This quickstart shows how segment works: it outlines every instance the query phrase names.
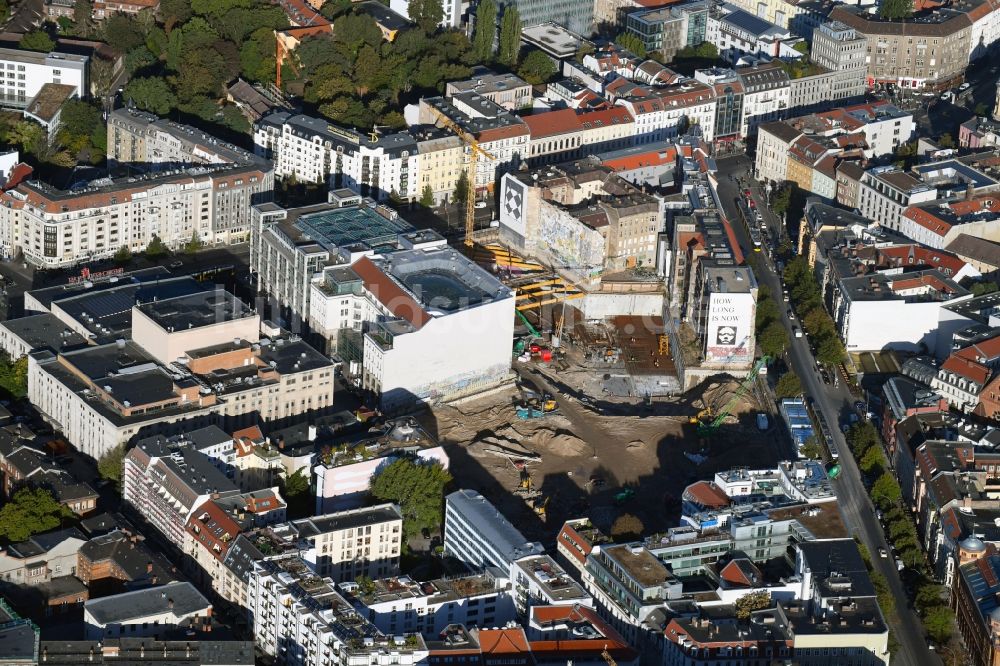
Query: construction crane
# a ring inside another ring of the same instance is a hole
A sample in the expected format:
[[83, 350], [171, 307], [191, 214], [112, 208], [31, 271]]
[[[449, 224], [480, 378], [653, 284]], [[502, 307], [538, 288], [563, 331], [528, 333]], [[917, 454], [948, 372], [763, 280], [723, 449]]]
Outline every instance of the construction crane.
[[761, 371], [771, 359], [766, 355], [760, 358], [755, 364], [746, 378], [741, 384], [733, 396], [722, 409], [715, 416], [709, 423], [699, 421], [697, 429], [699, 437], [708, 437], [714, 434], [721, 425], [725, 418], [729, 415], [736, 405], [750, 390]]
[[617, 666], [616, 662], [608, 651], [606, 645], [601, 653], [601, 657], [607, 662], [608, 666]]
[[443, 126], [455, 134], [469, 147], [469, 158], [467, 166], [467, 172], [470, 191], [465, 195], [465, 233], [464, 244], [471, 251], [473, 243], [475, 204], [474, 195], [477, 176], [477, 163], [480, 158], [492, 161], [497, 160], [494, 156], [480, 147], [474, 136], [468, 133], [441, 111], [430, 104], [431, 109]]

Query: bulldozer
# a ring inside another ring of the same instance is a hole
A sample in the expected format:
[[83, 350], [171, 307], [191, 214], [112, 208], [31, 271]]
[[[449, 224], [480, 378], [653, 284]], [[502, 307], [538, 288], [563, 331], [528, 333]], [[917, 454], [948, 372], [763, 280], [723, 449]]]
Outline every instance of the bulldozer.
[[713, 415], [711, 407], [707, 407], [699, 411], [696, 415], [689, 418], [689, 423], [693, 425], [699, 424], [705, 421], [711, 420]]
[[547, 506], [550, 499], [547, 495], [540, 503], [536, 501], [533, 505], [533, 510], [543, 521], [546, 517], [547, 511]]

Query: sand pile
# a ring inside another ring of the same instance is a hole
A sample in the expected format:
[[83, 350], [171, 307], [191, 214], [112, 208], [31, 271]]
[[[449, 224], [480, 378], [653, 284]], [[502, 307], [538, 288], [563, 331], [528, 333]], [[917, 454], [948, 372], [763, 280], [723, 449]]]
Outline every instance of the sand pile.
[[[702, 395], [702, 403], [709, 406], [716, 413], [722, 410], [735, 397], [740, 386], [739, 382], [730, 381], [726, 382], [709, 384]], [[731, 414], [737, 415], [755, 410], [752, 393], [746, 394], [731, 408]]]
[[532, 447], [540, 453], [564, 457], [574, 457], [592, 455], [592, 449], [588, 444], [568, 431], [562, 430], [554, 430], [546, 428], [541, 428], [534, 432], [529, 441]]

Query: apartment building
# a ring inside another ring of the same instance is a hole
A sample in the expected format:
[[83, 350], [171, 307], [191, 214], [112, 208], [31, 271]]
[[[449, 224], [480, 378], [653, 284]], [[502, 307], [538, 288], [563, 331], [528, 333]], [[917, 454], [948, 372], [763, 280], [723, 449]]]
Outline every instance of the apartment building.
[[671, 62], [679, 50], [700, 44], [705, 41], [710, 6], [705, 2], [695, 2], [673, 6], [654, 7], [629, 12], [625, 18], [625, 31], [639, 38], [648, 52], [656, 51], [662, 55], [664, 62]]
[[587, 111], [569, 109], [554, 110], [527, 115], [522, 118], [530, 132], [529, 150], [526, 157], [529, 165], [534, 166], [580, 158], [593, 153], [624, 148], [632, 145], [636, 132], [635, 122], [628, 109], [620, 107]]
[[342, 203], [322, 204], [286, 209], [274, 204], [265, 204], [254, 208], [250, 253], [251, 270], [258, 275], [258, 291], [276, 300], [287, 317], [294, 322], [307, 319], [310, 306], [311, 280], [327, 265], [349, 263], [356, 256], [395, 240], [399, 234], [411, 231], [412, 227], [394, 211], [369, 200], [354, 198]]
[[260, 338], [260, 318], [238, 299], [219, 289], [187, 295], [148, 302], [132, 308], [132, 338], [70, 352], [38, 351], [29, 357], [29, 395], [34, 405], [82, 451], [96, 458], [140, 432], [172, 434], [217, 423], [238, 427], [256, 418], [277, 422], [302, 414], [323, 414], [333, 403], [333, 363], [299, 339]]
[[[419, 106], [419, 123], [429, 125], [438, 125], [446, 118], [476, 139], [481, 149], [493, 158], [480, 157], [476, 163], [475, 191], [479, 193], [494, 185], [506, 172], [516, 170], [529, 154], [530, 130], [524, 121], [494, 102], [474, 92], [455, 93], [450, 98], [437, 97], [421, 99]], [[522, 22], [526, 25], [525, 18], [521, 13]]]
[[410, 131], [416, 141], [419, 155], [419, 188], [421, 197], [426, 188], [430, 189], [436, 204], [452, 200], [461, 174], [467, 172], [467, 156], [465, 143], [450, 130], [429, 125], [412, 126]]
[[516, 75], [511, 73], [501, 74], [486, 71], [475, 75], [470, 80], [446, 82], [445, 96], [450, 97], [457, 94], [466, 93], [475, 93], [510, 111], [517, 111], [530, 106], [532, 101], [532, 86]]
[[254, 645], [265, 654], [274, 657], [281, 656], [283, 663], [294, 666], [414, 666], [426, 661], [428, 654], [427, 648], [419, 634], [386, 636], [364, 617], [338, 592], [332, 579], [319, 576], [296, 555], [284, 555], [255, 562], [250, 577], [248, 610], [253, 616]]
[[681, 599], [682, 587], [680, 580], [673, 575], [662, 562], [641, 544], [597, 545], [587, 557], [587, 588], [599, 606], [626, 638], [635, 641], [645, 620], [658, 608], [662, 607], [667, 601]]
[[969, 299], [970, 293], [934, 268], [895, 275], [880, 273], [867, 276], [842, 278], [830, 286], [832, 293], [830, 305], [831, 313], [846, 347], [850, 351], [893, 349], [916, 351], [922, 348], [935, 350], [945, 337], [949, 342], [954, 323], [945, 324], [942, 318], [942, 307]]
[[136, 15], [145, 10], [155, 12], [159, 7], [159, 0], [95, 0], [93, 7], [93, 18], [99, 20], [105, 19], [116, 14]]
[[420, 196], [418, 175], [420, 158], [416, 142], [410, 134], [403, 132], [384, 135], [363, 133], [329, 124], [326, 120], [285, 111], [275, 111], [261, 118], [254, 127], [255, 151], [260, 155], [273, 160], [275, 175], [282, 179], [292, 176], [301, 181], [328, 184], [332, 188], [348, 188], [377, 200], [385, 200], [392, 194], [404, 200], [416, 200]]
[[46, 84], [59, 84], [72, 86], [75, 90], [75, 94], [81, 98], [88, 98], [90, 90], [90, 60], [88, 56], [61, 52], [57, 50], [47, 53], [5, 47], [0, 49], [0, 68], [2, 72], [0, 79], [0, 105], [6, 108], [21, 110], [27, 107]]
[[170, 630], [191, 631], [192, 634], [210, 631], [212, 604], [188, 582], [173, 582], [164, 586], [126, 592], [85, 602], [84, 607], [85, 636], [89, 640], [102, 640], [126, 637], [157, 637]]
[[658, 254], [657, 236], [663, 231], [663, 214], [655, 200], [616, 175], [613, 170], [592, 158], [504, 176], [501, 187], [500, 232], [505, 241], [528, 255], [553, 264], [574, 275], [580, 284], [598, 283], [601, 274], [636, 267], [655, 265]]
[[789, 76], [784, 69], [776, 64], [768, 64], [751, 67], [739, 68], [736, 72], [743, 90], [742, 118], [741, 123], [741, 137], [747, 137], [756, 133], [758, 125], [784, 117], [791, 106], [791, 88]]
[[388, 635], [420, 633], [428, 640], [434, 640], [452, 624], [482, 628], [503, 626], [515, 620], [516, 615], [510, 581], [505, 572], [492, 569], [481, 573], [417, 582], [407, 576], [375, 580], [365, 588], [358, 586], [352, 592], [362, 611], [377, 628]]
[[511, 563], [525, 556], [543, 554], [545, 549], [538, 543], [530, 542], [491, 504], [478, 492], [471, 490], [458, 490], [448, 495], [445, 501], [444, 550], [446, 554], [462, 562], [472, 571], [494, 566], [505, 572], [509, 572]]
[[740, 9], [729, 11], [717, 8], [709, 12], [706, 30], [706, 41], [713, 44], [719, 51], [720, 57], [733, 65], [743, 56], [761, 56], [794, 58], [800, 55], [787, 42], [793, 35], [786, 27], [777, 25], [751, 12]]
[[515, 605], [520, 616], [527, 617], [531, 608], [539, 606], [569, 606], [577, 608], [594, 606], [592, 598], [582, 586], [567, 574], [565, 570], [548, 555], [538, 555], [521, 558], [511, 565], [510, 575]]
[[[939, 8], [923, 13], [920, 17], [901, 21], [886, 21], [860, 7], [842, 5], [834, 8], [829, 18], [850, 27], [866, 39], [867, 77], [869, 86], [879, 83], [890, 83], [905, 88], [928, 88], [932, 90], [943, 90], [960, 83], [970, 59], [973, 14], [960, 8]], [[988, 7], [991, 3], [980, 3]]]
[[321, 577], [329, 577], [338, 582], [353, 581], [362, 576], [373, 580], [397, 574], [402, 542], [402, 515], [397, 505], [382, 504], [368, 507], [321, 515], [289, 522], [272, 528], [272, 533], [277, 540], [295, 547], [300, 558]]
[[810, 61], [830, 71], [834, 77], [829, 84], [831, 100], [851, 99], [863, 96], [866, 89], [867, 49], [867, 40], [854, 29], [838, 21], [824, 22], [818, 29], [813, 31], [810, 53]]
[[858, 190], [858, 210], [867, 219], [892, 231], [901, 232], [905, 212], [908, 207], [938, 199], [938, 192], [936, 188], [913, 175], [892, 166], [870, 168], [862, 177]]
[[137, 253], [143, 251], [155, 236], [171, 248], [179, 248], [196, 237], [205, 243], [227, 243], [247, 240], [249, 228], [249, 206], [270, 199], [273, 181], [269, 163], [255, 159], [241, 165], [215, 165], [122, 178], [93, 180], [81, 189], [60, 190], [38, 181], [24, 182], [0, 195], [0, 243], [12, 253], [23, 252], [25, 261], [40, 268], [58, 268], [110, 257], [123, 247]]

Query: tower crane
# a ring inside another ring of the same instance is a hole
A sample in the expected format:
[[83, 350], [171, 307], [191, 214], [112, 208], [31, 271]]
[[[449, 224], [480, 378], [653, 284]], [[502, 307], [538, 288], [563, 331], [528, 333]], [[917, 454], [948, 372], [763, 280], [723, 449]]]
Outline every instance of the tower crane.
[[473, 243], [475, 204], [474, 197], [477, 167], [477, 163], [480, 158], [492, 161], [497, 160], [494, 156], [480, 147], [474, 136], [467, 132], [444, 113], [435, 107], [430, 105], [430, 108], [443, 126], [459, 137], [469, 148], [469, 158], [467, 166], [467, 173], [470, 191], [465, 195], [465, 234], [464, 245], [471, 250]]

